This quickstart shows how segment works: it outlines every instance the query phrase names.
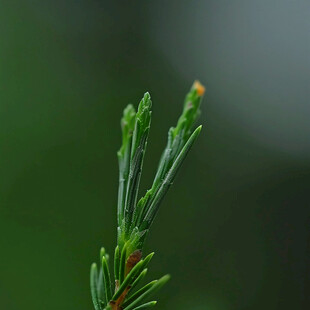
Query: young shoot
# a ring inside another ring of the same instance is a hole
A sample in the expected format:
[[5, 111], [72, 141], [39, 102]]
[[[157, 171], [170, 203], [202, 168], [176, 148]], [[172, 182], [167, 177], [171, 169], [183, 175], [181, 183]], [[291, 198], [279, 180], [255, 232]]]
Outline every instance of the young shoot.
[[173, 182], [178, 171], [189, 151], [196, 140], [201, 130], [201, 126], [193, 128], [200, 113], [200, 105], [205, 89], [199, 82], [195, 81], [184, 102], [183, 111], [175, 127], [171, 127], [168, 132], [168, 137], [166, 146], [162, 153], [152, 186], [143, 197], [138, 200], [139, 187], [145, 153], [150, 129], [152, 101], [149, 92], [145, 93], [136, 111], [132, 105], [128, 105], [125, 109], [121, 120], [122, 138], [122, 145], [117, 154], [119, 165], [119, 185], [117, 211], [117, 243], [114, 256], [114, 275], [111, 275], [109, 264], [109, 256], [103, 247], [100, 251], [100, 263], [98, 267], [96, 263], [92, 264], [90, 275], [90, 286], [93, 303], [95, 310], [132, 310], [147, 309], [155, 306], [156, 301], [147, 301], [148, 297], [158, 290], [169, 280], [170, 276], [166, 275], [159, 279], [150, 282], [139, 289], [134, 289], [143, 279], [147, 272], [147, 267], [154, 253], [143, 256], [143, 248], [145, 240], [158, 211], [160, 203]]

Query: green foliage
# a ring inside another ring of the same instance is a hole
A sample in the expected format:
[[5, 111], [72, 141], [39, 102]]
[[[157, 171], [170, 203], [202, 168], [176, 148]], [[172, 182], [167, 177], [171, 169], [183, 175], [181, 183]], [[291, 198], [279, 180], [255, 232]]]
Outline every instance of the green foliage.
[[117, 215], [118, 229], [118, 235], [114, 258], [114, 283], [112, 283], [108, 264], [109, 258], [103, 247], [100, 251], [100, 257], [101, 265], [99, 273], [95, 263], [91, 266], [90, 279], [91, 294], [95, 310], [130, 310], [147, 309], [155, 305], [156, 300], [142, 304], [143, 301], [166, 283], [171, 276], [167, 275], [158, 280], [153, 281], [134, 292], [134, 288], [141, 282], [147, 272], [147, 266], [155, 253], [148, 254], [143, 260], [142, 252], [145, 239], [157, 213], [160, 203], [174, 180], [178, 170], [201, 131], [201, 125], [194, 130], [192, 129], [200, 113], [200, 103], [205, 89], [197, 80], [185, 98], [183, 110], [176, 127], [171, 127], [168, 133], [168, 139], [166, 147], [163, 151], [153, 183], [151, 187], [138, 202], [138, 194], [144, 156], [146, 149], [151, 120], [151, 113], [152, 101], [149, 93], [145, 93], [136, 112], [132, 104], [126, 107], [121, 121], [122, 135], [122, 145], [117, 154], [119, 163], [119, 185]]

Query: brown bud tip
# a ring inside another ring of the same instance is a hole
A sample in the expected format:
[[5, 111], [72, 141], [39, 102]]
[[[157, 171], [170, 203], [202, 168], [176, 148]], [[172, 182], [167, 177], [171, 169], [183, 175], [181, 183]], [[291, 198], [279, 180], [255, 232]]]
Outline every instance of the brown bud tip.
[[204, 96], [203, 95], [205, 91], [205, 87], [197, 80], [196, 80], [193, 85], [193, 88], [197, 90], [197, 94], [200, 96]]
[[142, 256], [142, 252], [141, 250], [137, 250], [130, 254], [130, 255], [127, 260], [126, 265], [126, 274], [129, 273], [132, 268], [141, 260]]

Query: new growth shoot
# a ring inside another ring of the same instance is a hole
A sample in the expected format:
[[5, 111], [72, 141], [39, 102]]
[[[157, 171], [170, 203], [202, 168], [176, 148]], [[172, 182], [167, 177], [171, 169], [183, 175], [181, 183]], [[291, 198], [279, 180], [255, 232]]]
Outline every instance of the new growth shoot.
[[139, 187], [144, 158], [150, 129], [152, 101], [149, 93], [145, 93], [136, 111], [132, 105], [128, 105], [125, 109], [121, 120], [122, 138], [122, 145], [117, 154], [119, 165], [119, 185], [117, 211], [117, 245], [115, 250], [113, 280], [109, 269], [109, 257], [104, 248], [100, 249], [100, 267], [95, 263], [91, 266], [90, 281], [92, 298], [95, 310], [140, 310], [149, 308], [155, 305], [157, 301], [152, 301], [144, 303], [147, 298], [160, 288], [169, 280], [170, 276], [166, 275], [143, 286], [139, 289], [134, 290], [147, 273], [147, 267], [154, 253], [150, 253], [144, 257], [142, 253], [145, 240], [159, 208], [161, 202], [175, 178], [176, 174], [189, 151], [196, 140], [201, 130], [201, 126], [192, 129], [200, 113], [200, 105], [205, 89], [199, 82], [195, 81], [190, 91], [186, 96], [182, 113], [176, 126], [169, 129], [167, 144], [162, 154], [152, 186], [143, 197], [138, 200]]

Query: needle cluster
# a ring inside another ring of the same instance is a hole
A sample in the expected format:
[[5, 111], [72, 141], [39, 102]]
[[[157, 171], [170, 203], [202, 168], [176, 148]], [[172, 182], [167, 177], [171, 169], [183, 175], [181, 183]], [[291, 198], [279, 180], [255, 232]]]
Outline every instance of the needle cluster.
[[159, 208], [161, 202], [175, 178], [176, 174], [189, 151], [196, 140], [201, 130], [201, 125], [193, 130], [194, 125], [200, 113], [200, 104], [205, 88], [196, 80], [185, 99], [183, 111], [175, 127], [171, 127], [168, 133], [168, 141], [160, 159], [157, 171], [152, 186], [143, 197], [138, 200], [139, 188], [144, 156], [146, 150], [151, 121], [151, 115], [152, 101], [149, 93], [145, 93], [136, 112], [132, 104], [126, 107], [121, 121], [122, 137], [122, 145], [117, 154], [119, 165], [119, 184], [117, 214], [118, 231], [117, 236], [117, 244], [114, 256], [114, 281], [112, 281], [109, 266], [109, 257], [103, 247], [100, 252], [100, 269], [95, 263], [91, 266], [90, 281], [92, 298], [95, 310], [139, 310], [146, 309], [155, 305], [156, 301], [143, 303], [145, 299], [155, 292], [169, 280], [169, 275], [165, 275], [161, 279], [150, 282], [139, 289], [134, 290], [147, 273], [147, 266], [154, 254], [152, 253], [143, 258], [142, 252], [144, 243]]

